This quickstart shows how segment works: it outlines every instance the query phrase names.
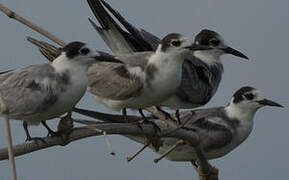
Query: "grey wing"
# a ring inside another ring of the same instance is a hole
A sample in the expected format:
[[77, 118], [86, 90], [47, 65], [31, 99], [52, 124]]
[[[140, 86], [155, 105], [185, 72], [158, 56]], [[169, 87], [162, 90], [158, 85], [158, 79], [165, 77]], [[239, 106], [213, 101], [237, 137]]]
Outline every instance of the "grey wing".
[[139, 78], [132, 76], [127, 70], [125, 65], [121, 64], [113, 63], [98, 63], [90, 67], [88, 72], [88, 76], [89, 86], [88, 91], [93, 94], [100, 97], [109, 99], [114, 100], [121, 100], [136, 96], [141, 92], [143, 86]]
[[[160, 40], [152, 34], [144, 30], [139, 30], [132, 25], [123, 18], [120, 13], [113, 9], [109, 4], [104, 1], [100, 0], [92, 1], [94, 0], [87, 0], [95, 16], [101, 25], [101, 27], [99, 27], [90, 20], [90, 22], [113, 52], [118, 55], [122, 54], [126, 54], [134, 52], [149, 51], [155, 50]], [[127, 31], [124, 30], [118, 25], [104, 8], [104, 5], [116, 19], [125, 27]]]
[[6, 71], [0, 72], [0, 84], [3, 82], [9, 77], [13, 74], [13, 70], [10, 70]]
[[149, 51], [145, 52], [138, 52], [131, 54], [119, 56], [116, 58], [123, 62], [127, 65], [131, 67], [139, 67], [144, 70], [148, 62], [148, 60], [153, 54], [153, 52]]
[[190, 103], [200, 106], [206, 104], [211, 98], [215, 93], [215, 81], [214, 84], [210, 83], [209, 74], [210, 73], [202, 62], [198, 59], [192, 56], [190, 60], [186, 59], [183, 65], [182, 79], [181, 84], [178, 89], [176, 93], [177, 96], [184, 101]]
[[186, 119], [190, 119], [190, 123], [189, 121], [185, 126], [187, 129], [195, 131], [199, 134], [201, 144], [205, 152], [209, 152], [209, 151], [224, 147], [225, 146], [230, 143], [231, 143], [233, 136], [232, 128], [231, 128], [230, 124], [226, 121], [217, 116], [216, 114], [219, 113], [219, 109], [215, 108], [213, 109], [209, 109], [209, 111], [195, 111], [195, 114], [189, 114], [187, 113], [184, 119], [184, 122]]
[[44, 83], [45, 78], [50, 78], [54, 79], [54, 69], [50, 65], [46, 64], [47, 65], [42, 65], [32, 66], [10, 72], [10, 76], [0, 84], [0, 95], [2, 100], [9, 111], [9, 114], [13, 116], [26, 116], [36, 113], [40, 113], [53, 105], [57, 101], [57, 97], [54, 92], [49, 85]]

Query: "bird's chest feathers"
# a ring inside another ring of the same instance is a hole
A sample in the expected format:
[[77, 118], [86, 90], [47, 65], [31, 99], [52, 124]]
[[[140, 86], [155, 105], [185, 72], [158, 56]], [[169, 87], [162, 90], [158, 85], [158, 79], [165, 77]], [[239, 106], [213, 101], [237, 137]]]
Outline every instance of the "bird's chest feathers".
[[234, 141], [238, 144], [242, 143], [250, 134], [253, 128], [253, 121], [241, 121], [239, 126], [236, 131], [235, 141], [234, 139]]
[[169, 59], [173, 57], [169, 57], [163, 56], [161, 61], [154, 61], [146, 67], [146, 80], [149, 89], [160, 92], [173, 91], [169, 93], [173, 93], [180, 84], [181, 83], [182, 65], [182, 61], [177, 59]]
[[71, 72], [71, 77], [70, 82], [66, 90], [67, 91], [62, 92], [59, 98], [59, 102], [58, 105], [61, 106], [67, 106], [65, 105], [72, 106], [70, 105], [74, 106], [82, 97], [85, 93], [87, 88], [88, 82], [87, 74], [84, 72], [81, 71], [77, 72]]

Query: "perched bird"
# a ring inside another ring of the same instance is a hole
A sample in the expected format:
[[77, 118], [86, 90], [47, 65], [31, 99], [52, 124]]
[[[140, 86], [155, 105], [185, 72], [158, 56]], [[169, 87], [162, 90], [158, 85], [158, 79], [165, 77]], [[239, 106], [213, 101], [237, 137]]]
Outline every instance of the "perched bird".
[[125, 108], [139, 109], [141, 115], [145, 118], [141, 110], [143, 108], [157, 105], [175, 93], [181, 82], [182, 67], [185, 57], [191, 53], [191, 51], [201, 51], [206, 50], [211, 47], [204, 47], [200, 45], [192, 44], [192, 42], [182, 35], [172, 33], [164, 37], [161, 41], [156, 51], [143, 52], [126, 55], [111, 57], [123, 62], [125, 64], [98, 63], [91, 66], [88, 73], [89, 84], [88, 91], [94, 95], [97, 102], [99, 102], [114, 110], [121, 110]]
[[120, 63], [120, 61], [113, 59], [108, 59], [102, 58], [103, 54], [91, 49], [85, 44], [81, 42], [73, 42], [68, 44], [61, 50], [61, 54], [50, 64], [33, 65], [25, 68], [8, 71], [0, 74], [0, 115], [8, 115], [9, 119], [22, 120], [27, 137], [26, 141], [32, 139], [27, 128], [27, 124], [38, 124], [41, 122], [48, 127], [45, 123], [45, 120], [55, 118], [71, 110], [78, 102], [82, 97], [86, 91], [88, 83], [87, 71], [89, 66], [93, 63], [103, 61], [116, 62]]
[[[249, 59], [245, 55], [227, 45], [219, 34], [211, 30], [203, 29], [195, 38], [194, 44], [208, 47], [208, 50], [196, 51], [192, 52], [190, 56], [187, 56], [183, 64], [182, 79], [180, 86], [173, 96], [160, 104], [160, 105], [172, 108], [173, 109], [188, 109], [202, 106], [209, 102], [216, 92], [222, 78], [223, 66], [220, 57], [224, 54], [231, 54], [242, 58]], [[134, 52], [149, 51], [155, 50], [161, 39], [143, 29], [139, 30], [132, 25], [107, 3], [103, 0], [87, 0], [94, 14], [102, 27], [99, 27], [90, 20], [93, 26], [113, 52], [118, 55], [121, 54], [126, 54]], [[125, 27], [127, 31], [123, 30], [114, 20], [104, 8], [103, 5], [107, 8], [114, 17]], [[144, 62], [140, 62], [146, 59], [134, 59], [139, 63], [146, 63]], [[179, 115], [178, 111], [175, 112], [178, 119]]]
[[[250, 134], [253, 128], [253, 119], [256, 112], [260, 107], [269, 106], [283, 107], [283, 106], [273, 101], [264, 98], [258, 90], [252, 87], [243, 87], [235, 92], [229, 104], [225, 107], [218, 107], [206, 109], [202, 109], [184, 112], [181, 118], [182, 122], [188, 121], [184, 127], [184, 128], [190, 131], [193, 131], [199, 135], [200, 141], [200, 145], [203, 149], [206, 157], [209, 159], [213, 159], [221, 157], [227, 154], [239, 146], [244, 141], [245, 141]], [[194, 148], [187, 144], [177, 147], [165, 157], [172, 161], [195, 161], [196, 159]], [[175, 138], [161, 138], [160, 146], [157, 152], [161, 154], [165, 152], [179, 140]], [[146, 140], [145, 137], [137, 136], [127, 136], [136, 141], [144, 144]], [[159, 120], [153, 121], [161, 128], [168, 125]]]

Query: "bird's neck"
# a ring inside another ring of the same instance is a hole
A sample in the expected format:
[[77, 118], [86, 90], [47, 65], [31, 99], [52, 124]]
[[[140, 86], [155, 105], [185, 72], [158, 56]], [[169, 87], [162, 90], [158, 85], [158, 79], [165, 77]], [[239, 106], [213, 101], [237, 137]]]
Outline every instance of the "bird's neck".
[[167, 65], [170, 66], [176, 66], [177, 69], [179, 65], [181, 67], [183, 63], [184, 59], [185, 53], [167, 53], [162, 51], [158, 49], [153, 55], [149, 58], [148, 65], [152, 65], [159, 66], [161, 68]]
[[251, 110], [245, 109], [240, 108], [233, 104], [228, 105], [230, 106], [225, 107], [225, 111], [227, 116], [231, 119], [237, 120], [238, 124], [236, 127], [235, 135], [234, 139], [232, 143], [232, 146], [235, 147], [242, 143], [248, 137], [252, 131], [253, 127], [253, 119], [256, 112], [256, 110], [252, 109]]
[[194, 56], [196, 57], [205, 63], [210, 66], [217, 64], [220, 64], [221, 62], [220, 58], [221, 54], [220, 52], [213, 50], [204, 50], [200, 51], [196, 51], [194, 52]]
[[227, 115], [230, 119], [236, 119], [240, 121], [245, 123], [246, 122], [252, 123], [253, 122], [253, 118], [257, 110], [257, 109], [242, 107], [231, 102], [226, 108], [225, 106], [225, 111]]
[[67, 59], [65, 55], [63, 54], [62, 54], [54, 60], [51, 64], [54, 68], [57, 73], [61, 73], [69, 71], [73, 73], [82, 73], [87, 71], [88, 67], [86, 67], [82, 65], [74, 63], [72, 60]]

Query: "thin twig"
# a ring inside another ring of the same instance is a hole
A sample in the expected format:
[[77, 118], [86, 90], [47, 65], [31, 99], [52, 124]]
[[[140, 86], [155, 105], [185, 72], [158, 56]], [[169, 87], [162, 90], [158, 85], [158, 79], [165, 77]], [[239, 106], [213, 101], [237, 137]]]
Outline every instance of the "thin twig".
[[179, 140], [171, 147], [158, 158], [154, 159], [154, 163], [158, 163], [160, 160], [164, 158], [170, 153], [174, 150], [181, 145], [186, 144], [184, 140], [180, 139], [182, 140]]
[[146, 141], [145, 143], [140, 150], [137, 151], [133, 156], [127, 157], [127, 161], [130, 162], [131, 161], [137, 156], [145, 149], [152, 143], [150, 141]]
[[5, 14], [10, 18], [14, 19], [27, 26], [37, 32], [41, 34], [52, 41], [63, 47], [64, 45], [65, 47], [66, 43], [54, 35], [50, 33], [42, 28], [34, 24], [28, 20], [26, 19], [14, 12], [9, 9], [1, 4], [0, 5], [0, 11], [1, 11]]
[[13, 150], [12, 138], [11, 133], [10, 123], [9, 119], [9, 115], [7, 114], [4, 115], [5, 121], [5, 125], [6, 135], [8, 147], [8, 153], [10, 165], [12, 179], [15, 180], [17, 180], [16, 169], [15, 160]]

